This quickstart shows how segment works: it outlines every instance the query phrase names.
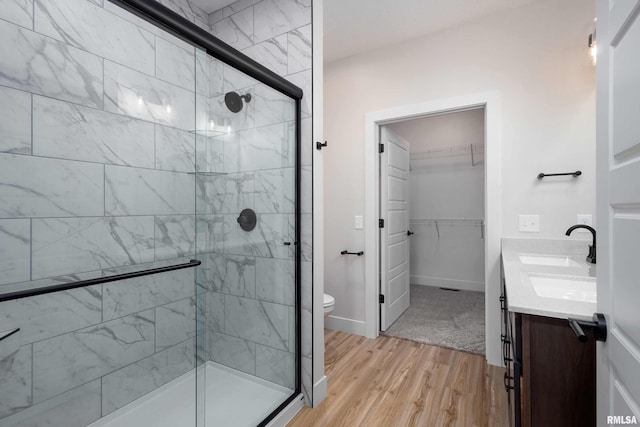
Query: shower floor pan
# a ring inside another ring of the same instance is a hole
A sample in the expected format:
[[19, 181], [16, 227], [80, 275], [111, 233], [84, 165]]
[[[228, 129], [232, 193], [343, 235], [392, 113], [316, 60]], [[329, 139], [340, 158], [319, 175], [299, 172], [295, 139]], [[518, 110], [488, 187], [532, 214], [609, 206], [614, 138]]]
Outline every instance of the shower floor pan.
[[[208, 361], [200, 370], [204, 368], [206, 372], [205, 406], [204, 415], [204, 427], [253, 427], [267, 416], [291, 395], [292, 391], [283, 387]], [[89, 425], [89, 427], [116, 427], [149, 426], [157, 427], [196, 426], [196, 379], [195, 370], [193, 370]]]

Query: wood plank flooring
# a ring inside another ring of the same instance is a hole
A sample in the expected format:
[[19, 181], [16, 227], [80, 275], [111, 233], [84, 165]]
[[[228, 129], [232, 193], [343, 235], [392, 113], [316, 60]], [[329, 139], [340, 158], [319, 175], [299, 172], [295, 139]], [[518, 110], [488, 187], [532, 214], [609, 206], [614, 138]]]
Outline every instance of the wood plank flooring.
[[502, 380], [504, 369], [487, 365], [483, 356], [456, 351], [386, 336], [371, 339], [338, 331], [325, 330], [325, 371], [328, 378], [328, 396], [316, 409], [304, 407], [287, 426], [292, 427], [374, 426], [385, 427], [423, 426], [498, 427], [507, 426], [507, 399]]

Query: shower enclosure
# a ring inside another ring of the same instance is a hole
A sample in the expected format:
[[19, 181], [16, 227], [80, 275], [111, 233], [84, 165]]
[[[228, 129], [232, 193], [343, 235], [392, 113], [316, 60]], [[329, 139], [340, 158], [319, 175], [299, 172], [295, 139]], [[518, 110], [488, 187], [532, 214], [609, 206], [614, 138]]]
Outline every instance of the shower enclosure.
[[0, 12], [0, 268], [0, 426], [247, 426], [264, 425], [300, 393], [300, 258], [299, 147], [301, 90], [218, 40], [205, 31], [153, 1], [28, 0], [11, 3]]

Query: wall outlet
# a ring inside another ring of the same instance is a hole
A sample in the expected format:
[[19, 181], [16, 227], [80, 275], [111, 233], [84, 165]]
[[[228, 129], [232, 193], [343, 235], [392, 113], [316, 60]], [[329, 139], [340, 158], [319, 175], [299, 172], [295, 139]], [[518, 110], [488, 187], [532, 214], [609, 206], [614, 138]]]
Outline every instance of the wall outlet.
[[593, 221], [592, 216], [591, 214], [578, 214], [577, 216], [577, 220], [576, 224], [581, 224], [591, 226], [593, 225]]
[[363, 229], [364, 222], [363, 221], [363, 216], [360, 216], [356, 215], [355, 218], [354, 225], [355, 229]]
[[524, 232], [539, 232], [540, 230], [539, 219], [539, 215], [519, 215], [519, 231]]

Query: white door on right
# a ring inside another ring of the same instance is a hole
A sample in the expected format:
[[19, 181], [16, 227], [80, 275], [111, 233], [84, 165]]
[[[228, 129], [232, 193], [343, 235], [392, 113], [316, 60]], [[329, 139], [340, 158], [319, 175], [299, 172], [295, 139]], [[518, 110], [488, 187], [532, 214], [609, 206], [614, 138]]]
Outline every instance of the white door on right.
[[597, 273], [598, 289], [598, 311], [605, 314], [608, 324], [608, 337], [606, 343], [598, 345], [597, 375], [598, 401], [597, 426], [640, 424], [640, 15], [640, 0], [597, 0], [597, 42], [598, 46], [597, 87], [597, 215], [599, 232]]

